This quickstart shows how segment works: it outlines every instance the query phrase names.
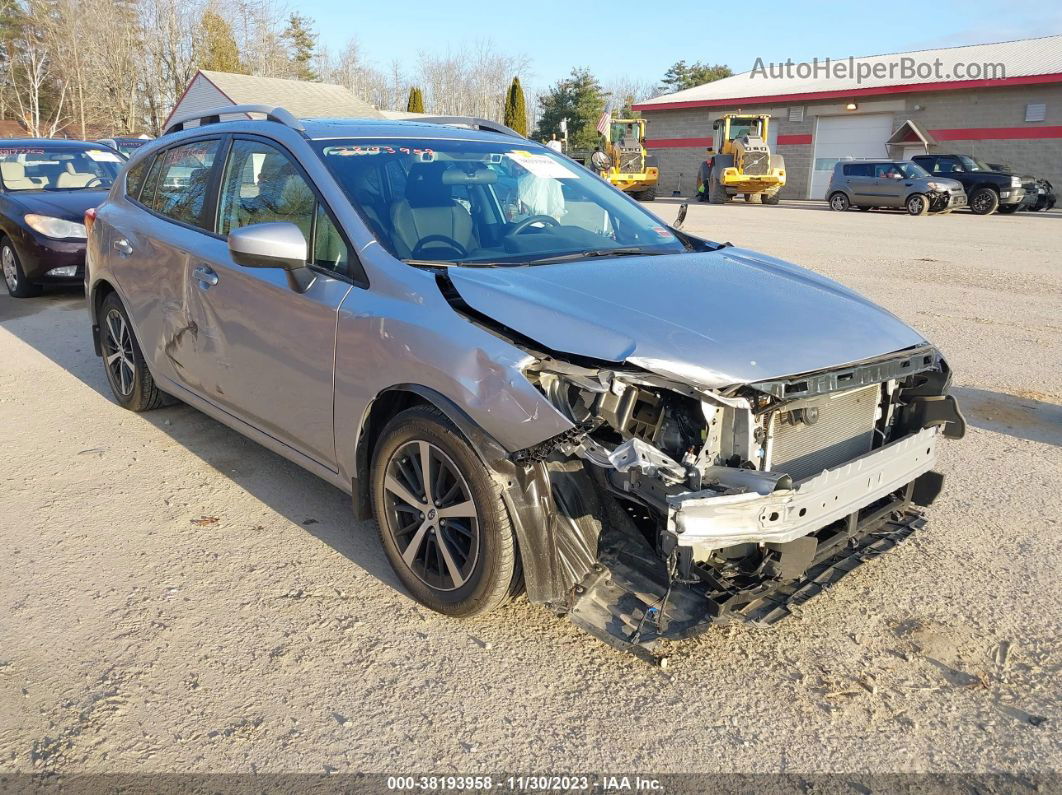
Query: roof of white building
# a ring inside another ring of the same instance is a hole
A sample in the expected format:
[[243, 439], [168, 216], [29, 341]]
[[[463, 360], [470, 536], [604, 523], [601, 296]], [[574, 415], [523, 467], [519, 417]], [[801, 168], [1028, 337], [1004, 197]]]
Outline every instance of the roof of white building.
[[[849, 58], [818, 59], [818, 72], [793, 64], [788, 68], [781, 63], [772, 64], [763, 58], [763, 68], [750, 71], [636, 104], [634, 109], [647, 110], [688, 107], [732, 105], [736, 102], [775, 101], [791, 99], [824, 99], [849, 95], [899, 93], [906, 91], [946, 90], [969, 87], [985, 87], [1055, 82], [1062, 82], [1062, 34], [1040, 38]], [[904, 64], [915, 69], [904, 72]]]
[[[382, 118], [382, 114], [368, 103], [358, 98], [342, 85], [256, 76], [207, 70], [199, 70], [173, 110], [167, 122], [191, 110], [205, 110], [197, 106], [206, 100], [214, 107], [220, 96], [234, 104], [263, 104], [284, 107], [297, 118]], [[196, 92], [197, 81], [203, 81], [216, 90], [201, 97]]]

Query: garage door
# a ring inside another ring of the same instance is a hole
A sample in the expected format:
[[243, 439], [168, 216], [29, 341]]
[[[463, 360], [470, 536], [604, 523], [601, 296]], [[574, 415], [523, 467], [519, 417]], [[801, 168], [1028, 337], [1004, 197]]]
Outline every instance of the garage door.
[[885, 144], [892, 132], [893, 114], [868, 114], [846, 116], [818, 117], [814, 136], [814, 154], [812, 178], [810, 183], [809, 198], [824, 199], [834, 166], [840, 158], [882, 158], [888, 156]]

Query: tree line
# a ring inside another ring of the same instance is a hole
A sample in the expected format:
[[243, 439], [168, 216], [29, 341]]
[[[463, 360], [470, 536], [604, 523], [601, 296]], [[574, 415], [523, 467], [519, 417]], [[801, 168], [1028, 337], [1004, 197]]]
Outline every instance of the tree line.
[[727, 67], [677, 62], [658, 84], [630, 78], [602, 85], [587, 68], [575, 68], [568, 77], [543, 90], [525, 90], [518, 79], [531, 71], [531, 58], [499, 52], [488, 40], [454, 52], [420, 52], [415, 59], [395, 60], [384, 66], [369, 62], [355, 38], [334, 52], [319, 42], [312, 19], [286, 11], [279, 0], [0, 0], [0, 119], [17, 119], [29, 135], [86, 137], [147, 132], [156, 134], [198, 69], [336, 83], [381, 110], [413, 110], [443, 115], [468, 115], [503, 121], [521, 132], [547, 138], [560, 132], [560, 119], [568, 119], [569, 139], [585, 145], [596, 135], [595, 124], [607, 105], [617, 114], [634, 102], [729, 75]]

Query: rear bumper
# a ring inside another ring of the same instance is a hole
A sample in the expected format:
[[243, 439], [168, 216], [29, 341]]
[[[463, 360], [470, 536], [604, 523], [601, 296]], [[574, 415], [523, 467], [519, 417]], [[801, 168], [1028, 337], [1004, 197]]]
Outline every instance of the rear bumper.
[[794, 484], [793, 488], [761, 493], [757, 491], [728, 495], [709, 490], [689, 493], [669, 498], [668, 530], [675, 534], [679, 547], [691, 547], [693, 560], [704, 560], [714, 550], [743, 543], [785, 543], [810, 534], [835, 521], [851, 514], [909, 483], [932, 468], [937, 458], [936, 447], [940, 428], [930, 426], [839, 466]]

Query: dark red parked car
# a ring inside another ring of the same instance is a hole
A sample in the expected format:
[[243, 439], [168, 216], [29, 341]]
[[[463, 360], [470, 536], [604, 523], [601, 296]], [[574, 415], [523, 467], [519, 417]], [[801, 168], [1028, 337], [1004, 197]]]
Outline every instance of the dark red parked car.
[[0, 139], [0, 264], [8, 291], [15, 298], [38, 296], [45, 284], [71, 284], [83, 281], [86, 235], [83, 219], [85, 211], [102, 202], [125, 159], [107, 146], [80, 141], [41, 139]]

